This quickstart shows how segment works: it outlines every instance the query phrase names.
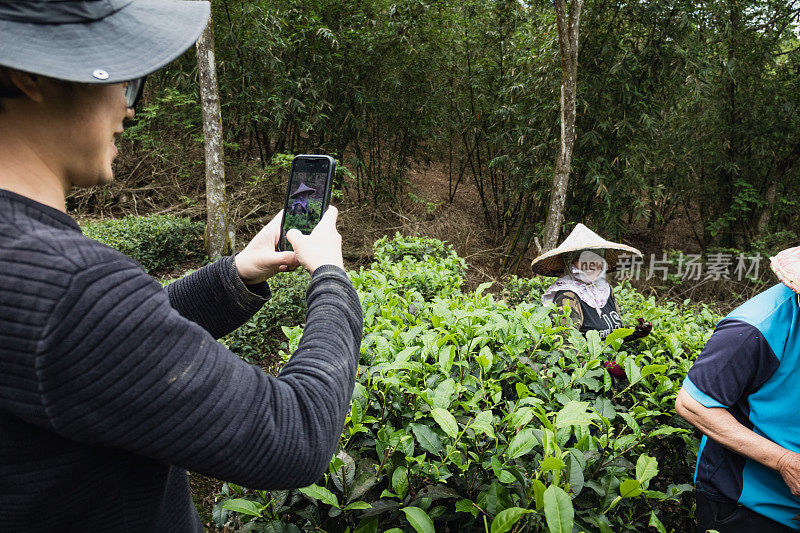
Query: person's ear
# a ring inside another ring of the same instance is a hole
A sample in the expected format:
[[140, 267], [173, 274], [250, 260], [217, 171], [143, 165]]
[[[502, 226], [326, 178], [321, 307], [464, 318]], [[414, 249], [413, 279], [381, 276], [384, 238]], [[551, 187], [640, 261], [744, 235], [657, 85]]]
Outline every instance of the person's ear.
[[40, 77], [33, 74], [28, 73], [12, 69], [7, 69], [6, 74], [11, 85], [17, 89], [31, 100], [35, 102], [40, 102], [43, 100], [43, 96], [40, 84]]

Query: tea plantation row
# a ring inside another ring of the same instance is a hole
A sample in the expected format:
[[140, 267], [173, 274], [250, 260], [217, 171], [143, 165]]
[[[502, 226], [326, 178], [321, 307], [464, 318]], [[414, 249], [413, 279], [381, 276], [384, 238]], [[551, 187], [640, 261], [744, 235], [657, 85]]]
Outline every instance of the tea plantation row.
[[[227, 483], [212, 514], [217, 524], [241, 531], [353, 531], [357, 532], [508, 531], [687, 531], [691, 529], [691, 477], [697, 442], [688, 426], [674, 414], [673, 401], [685, 374], [719, 319], [703, 305], [656, 303], [624, 284], [615, 291], [628, 323], [641, 316], [654, 324], [654, 333], [634, 345], [623, 344], [617, 332], [603, 342], [594, 333], [585, 338], [538, 304], [541, 293], [551, 280], [511, 278], [500, 298], [489, 294], [485, 285], [473, 292], [461, 293], [465, 263], [446, 245], [433, 239], [396, 237], [375, 243], [375, 263], [350, 275], [361, 297], [364, 314], [364, 337], [352, 408], [327, 474], [313, 486], [293, 491], [253, 491]], [[268, 325], [303, 321], [305, 274], [295, 273], [274, 277], [275, 300], [225, 342], [243, 358], [256, 362], [283, 343], [282, 358], [288, 357], [302, 334], [301, 326], [283, 327], [285, 336]], [[627, 380], [615, 380], [603, 369], [602, 362], [613, 358], [626, 370]]]
[[[375, 263], [351, 275], [364, 309], [364, 338], [352, 408], [327, 475], [313, 486], [294, 491], [253, 491], [227, 483], [212, 514], [218, 526], [238, 531], [355, 531], [359, 532], [504, 531], [691, 531], [691, 475], [698, 444], [688, 426], [674, 414], [673, 401], [682, 380], [719, 318], [702, 305], [657, 303], [623, 284], [614, 291], [629, 323], [641, 316], [655, 325], [653, 334], [634, 345], [622, 345], [617, 333], [602, 343], [595, 334], [585, 338], [537, 303], [552, 279], [508, 279], [500, 298], [487, 293], [486, 285], [466, 294], [461, 291], [466, 263], [440, 240], [396, 237], [375, 242]], [[273, 297], [257, 315], [223, 341], [244, 359], [277, 370], [301, 337], [307, 274], [297, 272], [272, 278]], [[202, 257], [201, 225], [170, 217], [132, 218], [86, 225], [88, 234], [133, 255], [152, 273], [169, 271], [177, 263]], [[625, 369], [628, 379], [615, 381], [601, 365], [613, 358]]]

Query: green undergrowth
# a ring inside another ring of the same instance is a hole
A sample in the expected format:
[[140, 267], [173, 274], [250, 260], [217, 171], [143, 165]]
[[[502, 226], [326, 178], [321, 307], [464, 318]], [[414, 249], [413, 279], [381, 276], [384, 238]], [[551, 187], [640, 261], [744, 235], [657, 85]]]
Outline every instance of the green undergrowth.
[[257, 313], [242, 326], [221, 340], [225, 344], [242, 359], [252, 363], [258, 363], [270, 367], [281, 360], [280, 351], [287, 351], [287, 340], [282, 331], [282, 327], [303, 323], [306, 311], [305, 293], [310, 277], [306, 271], [299, 269], [290, 273], [281, 273], [268, 280], [272, 296]]
[[[623, 344], [617, 332], [603, 342], [592, 332], [586, 338], [559, 323], [563, 309], [554, 316], [537, 303], [547, 281], [509, 280], [503, 300], [489, 293], [487, 284], [472, 292], [461, 292], [465, 264], [447, 245], [431, 239], [397, 237], [376, 242], [374, 264], [349, 274], [361, 298], [364, 314], [364, 336], [352, 406], [327, 474], [314, 485], [294, 491], [256, 491], [226, 483], [212, 514], [217, 525], [238, 531], [350, 531], [358, 532], [509, 531], [593, 532], [628, 531], [689, 531], [692, 527], [691, 470], [698, 445], [687, 425], [674, 414], [673, 400], [692, 361], [706, 341], [719, 317], [703, 306], [657, 302], [624, 285], [614, 289], [629, 322], [640, 316], [654, 323], [654, 333], [634, 345]], [[612, 358], [626, 370], [627, 379], [615, 380], [601, 366]], [[285, 327], [287, 354], [298, 345], [302, 327]], [[239, 342], [259, 328], [250, 326]]]
[[201, 222], [194, 222], [189, 219], [165, 215], [152, 215], [143, 217], [129, 216], [118, 219], [111, 219], [86, 223], [82, 227], [83, 233], [89, 237], [118, 250], [140, 263], [145, 270], [152, 275], [158, 275], [168, 273], [180, 265], [195, 265], [206, 260], [203, 238], [205, 225]]

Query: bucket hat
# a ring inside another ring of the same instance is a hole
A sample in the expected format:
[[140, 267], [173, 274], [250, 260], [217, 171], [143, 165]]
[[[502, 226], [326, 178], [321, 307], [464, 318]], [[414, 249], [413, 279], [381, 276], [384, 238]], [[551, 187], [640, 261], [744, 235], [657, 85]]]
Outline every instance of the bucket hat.
[[800, 293], [800, 247], [794, 247], [782, 251], [770, 258], [770, 267], [781, 282], [796, 293]]
[[142, 77], [155, 71], [174, 60], [195, 42], [207, 24], [211, 5], [204, 1], [170, 0], [0, 0], [0, 65], [61, 80], [93, 84], [125, 82]]
[[559, 276], [564, 273], [566, 266], [566, 258], [567, 254], [581, 250], [606, 250], [605, 259], [608, 265], [608, 270], [613, 272], [622, 254], [627, 253], [642, 256], [641, 252], [633, 247], [603, 239], [585, 225], [578, 223], [560, 246], [542, 254], [532, 261], [531, 266], [534, 273], [546, 276]]

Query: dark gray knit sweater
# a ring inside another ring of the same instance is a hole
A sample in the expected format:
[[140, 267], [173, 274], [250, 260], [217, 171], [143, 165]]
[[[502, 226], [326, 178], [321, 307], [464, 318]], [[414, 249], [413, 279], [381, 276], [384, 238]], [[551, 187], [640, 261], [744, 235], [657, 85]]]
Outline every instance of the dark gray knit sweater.
[[362, 329], [360, 300], [342, 269], [329, 265], [315, 271], [307, 292], [308, 320], [300, 346], [276, 379], [247, 364], [214, 340], [239, 326], [259, 309], [269, 294], [265, 283], [248, 289], [238, 277], [232, 258], [224, 258], [163, 289], [133, 260], [82, 235], [77, 224], [65, 214], [21, 196], [0, 189], [0, 532], [202, 532], [188, 489], [186, 469], [258, 489], [298, 487], [314, 483], [326, 469], [340, 434], [352, 394]]

